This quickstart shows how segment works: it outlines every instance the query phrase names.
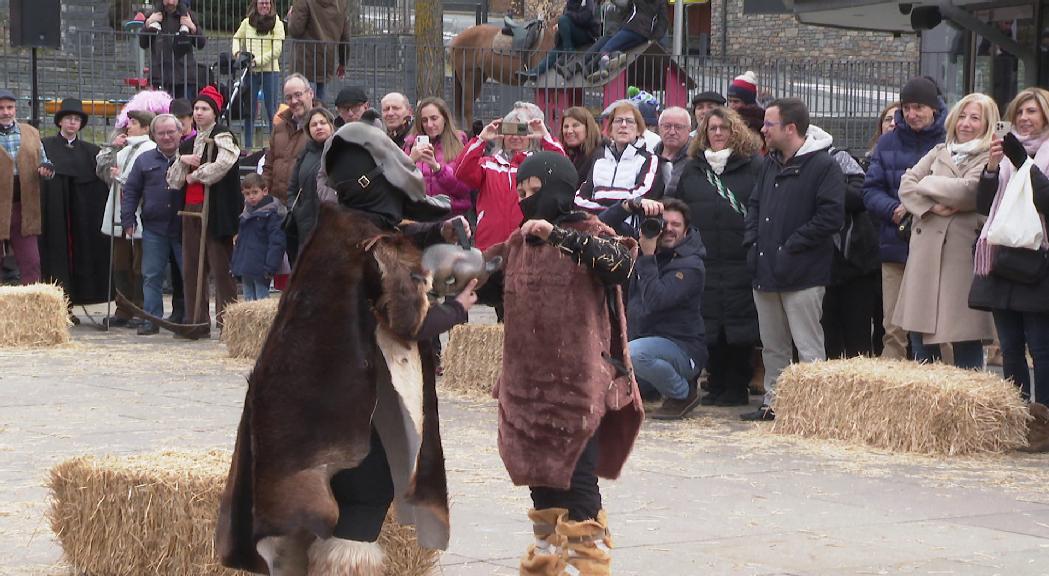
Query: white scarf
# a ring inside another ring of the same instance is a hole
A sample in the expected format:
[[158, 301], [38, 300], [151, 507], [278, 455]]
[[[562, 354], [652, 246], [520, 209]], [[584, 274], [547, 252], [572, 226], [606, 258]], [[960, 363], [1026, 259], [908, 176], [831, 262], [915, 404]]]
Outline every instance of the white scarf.
[[723, 173], [728, 161], [732, 154], [733, 150], [729, 148], [727, 148], [717, 152], [715, 152], [709, 149], [704, 150], [705, 157], [712, 170], [719, 176]]
[[977, 138], [964, 143], [951, 142], [947, 144], [947, 148], [955, 165], [960, 166], [971, 156], [980, 154], [987, 150], [988, 146], [982, 139]]

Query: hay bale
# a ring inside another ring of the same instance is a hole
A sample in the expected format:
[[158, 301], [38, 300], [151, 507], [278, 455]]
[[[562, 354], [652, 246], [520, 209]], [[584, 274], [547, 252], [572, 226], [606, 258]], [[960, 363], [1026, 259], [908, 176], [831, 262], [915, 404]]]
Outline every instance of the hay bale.
[[490, 397], [492, 389], [501, 372], [503, 349], [503, 324], [467, 324], [457, 325], [449, 334], [448, 344], [443, 351], [441, 363], [444, 371], [442, 387], [453, 390]]
[[[146, 574], [162, 574], [166, 576], [233, 576], [245, 573], [221, 567], [214, 552], [214, 539], [220, 498], [224, 487], [231, 455], [228, 451], [214, 450], [204, 453], [165, 452], [134, 456], [79, 457], [61, 463], [51, 470], [49, 486], [51, 494], [50, 523], [63, 548], [66, 560], [78, 571], [96, 576], [138, 576]], [[416, 543], [414, 527], [398, 525], [390, 514], [378, 541], [386, 553], [386, 576], [426, 576], [433, 573], [439, 556], [437, 551], [420, 548]]]
[[230, 357], [256, 359], [260, 353], [273, 321], [276, 315], [279, 298], [269, 298], [260, 300], [234, 303], [225, 308], [223, 322], [222, 339], [225, 343]]
[[784, 371], [777, 382], [773, 407], [776, 414], [773, 430], [777, 432], [848, 441], [894, 451], [948, 455], [1009, 451], [1025, 445], [1030, 416], [1016, 386], [992, 373], [960, 369], [942, 364], [926, 365], [905, 361], [856, 358], [852, 359], [792, 365]]
[[60, 287], [50, 284], [33, 284], [25, 286], [0, 286], [0, 347], [37, 347], [54, 346], [68, 342], [70, 337], [69, 328], [71, 324], [68, 314], [65, 294]]

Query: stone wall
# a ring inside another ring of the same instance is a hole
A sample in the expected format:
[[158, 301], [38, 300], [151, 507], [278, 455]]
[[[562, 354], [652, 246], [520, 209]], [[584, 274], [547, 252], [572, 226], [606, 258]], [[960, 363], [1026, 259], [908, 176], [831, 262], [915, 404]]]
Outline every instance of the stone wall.
[[722, 11], [728, 2], [728, 22], [727, 55], [731, 57], [743, 56], [769, 58], [790, 58], [892, 60], [918, 61], [920, 45], [917, 35], [893, 36], [892, 34], [842, 29], [801, 24], [792, 15], [778, 14], [743, 14], [743, 0], [711, 0], [711, 54], [721, 57], [722, 21]]

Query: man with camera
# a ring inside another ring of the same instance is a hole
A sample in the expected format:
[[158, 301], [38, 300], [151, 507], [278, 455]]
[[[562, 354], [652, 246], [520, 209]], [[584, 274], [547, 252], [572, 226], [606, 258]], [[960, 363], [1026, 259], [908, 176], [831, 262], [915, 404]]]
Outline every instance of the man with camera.
[[187, 4], [178, 0], [154, 0], [155, 11], [149, 16], [139, 34], [139, 44], [142, 49], [150, 51], [150, 81], [154, 88], [166, 91], [175, 98], [193, 98], [197, 91], [197, 69], [194, 50], [203, 49], [206, 41], [203, 29]]
[[612, 205], [599, 218], [625, 235], [633, 231], [630, 221], [640, 219], [638, 243], [641, 253], [635, 262], [635, 271], [630, 280], [627, 310], [630, 353], [639, 387], [644, 395], [658, 393], [663, 399], [662, 406], [649, 415], [654, 419], [670, 420], [681, 419], [697, 406], [700, 399], [695, 377], [704, 368], [708, 356], [701, 306], [705, 275], [704, 258], [706, 251], [698, 232], [690, 227], [689, 207], [679, 199], [666, 198], [660, 202], [638, 198]]

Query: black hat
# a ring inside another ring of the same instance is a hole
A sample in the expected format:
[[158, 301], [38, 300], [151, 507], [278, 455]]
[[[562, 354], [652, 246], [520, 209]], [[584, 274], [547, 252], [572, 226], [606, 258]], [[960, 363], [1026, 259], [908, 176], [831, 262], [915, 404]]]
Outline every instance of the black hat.
[[707, 91], [698, 94], [693, 97], [691, 103], [693, 107], [694, 107], [700, 103], [707, 102], [711, 102], [719, 106], [725, 105], [726, 100], [720, 93], [713, 91]]
[[555, 223], [573, 212], [578, 173], [570, 160], [562, 154], [546, 151], [540, 151], [530, 156], [522, 162], [518, 169], [516, 177], [517, 182], [523, 182], [532, 177], [537, 177], [542, 183], [540, 190], [532, 196], [521, 201], [520, 206], [525, 220], [534, 219], [543, 219]]
[[906, 83], [900, 93], [900, 101], [902, 106], [911, 103], [923, 104], [935, 110], [940, 108], [940, 99], [938, 86], [931, 80], [925, 77], [915, 77]]
[[169, 113], [179, 118], [182, 118], [192, 116], [193, 110], [193, 105], [188, 99], [182, 98], [172, 100], [169, 106]]
[[60, 126], [61, 119], [70, 114], [75, 114], [79, 116], [81, 120], [81, 129], [87, 124], [89, 116], [83, 110], [83, 105], [81, 100], [73, 98], [67, 98], [62, 100], [60, 108], [55, 114], [53, 119], [56, 126]]
[[368, 96], [362, 87], [356, 86], [346, 86], [340, 90], [335, 100], [335, 106], [351, 106], [363, 103], [368, 101]]

